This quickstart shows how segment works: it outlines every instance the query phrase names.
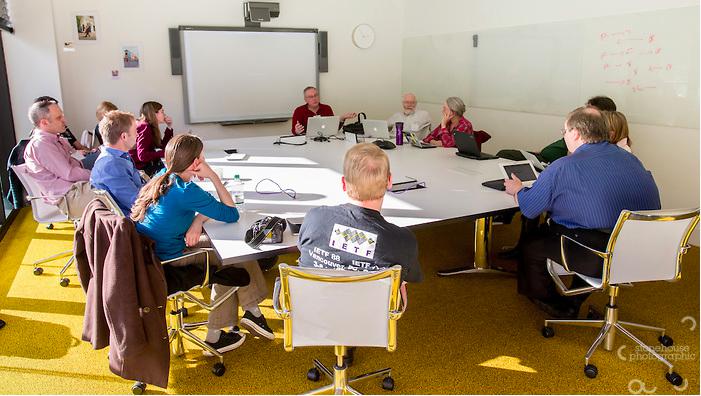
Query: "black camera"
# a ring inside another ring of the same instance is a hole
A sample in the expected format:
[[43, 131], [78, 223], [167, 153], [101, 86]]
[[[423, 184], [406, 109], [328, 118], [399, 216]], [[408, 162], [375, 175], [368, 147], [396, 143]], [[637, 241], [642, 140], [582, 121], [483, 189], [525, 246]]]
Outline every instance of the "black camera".
[[271, 244], [280, 243], [283, 241], [283, 233], [286, 228], [286, 224], [285, 220], [279, 217], [272, 216], [268, 216], [264, 218], [256, 221], [248, 229], [245, 236], [245, 242], [254, 249], [263, 243]]

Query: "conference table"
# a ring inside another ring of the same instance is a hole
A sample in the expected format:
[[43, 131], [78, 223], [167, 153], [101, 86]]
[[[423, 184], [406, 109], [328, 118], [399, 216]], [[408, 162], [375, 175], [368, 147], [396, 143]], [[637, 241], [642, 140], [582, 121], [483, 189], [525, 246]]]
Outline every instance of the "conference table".
[[[205, 223], [204, 228], [223, 264], [230, 264], [297, 251], [297, 236], [292, 234], [289, 227], [285, 230], [282, 244], [265, 244], [253, 249], [245, 243], [244, 236], [252, 223], [266, 216], [277, 216], [285, 218], [303, 217], [309, 209], [324, 205], [337, 205], [349, 201], [341, 185], [344, 154], [356, 141], [333, 139], [323, 142], [308, 140], [304, 145], [277, 144], [281, 140], [287, 143], [300, 144], [305, 142], [305, 136], [283, 139], [273, 136], [210, 140], [205, 142], [205, 158], [212, 167], [218, 167], [225, 184], [237, 174], [243, 181], [245, 203], [239, 222], [227, 223], [211, 220]], [[412, 228], [458, 219], [475, 219], [475, 262], [466, 268], [478, 271], [489, 271], [488, 250], [491, 233], [491, 215], [514, 211], [517, 206], [513, 198], [504, 192], [481, 186], [482, 181], [500, 178], [501, 173], [497, 164], [508, 160], [474, 160], [456, 156], [456, 148], [441, 148], [422, 149], [406, 144], [385, 151], [389, 158], [393, 183], [414, 179], [424, 184], [425, 188], [396, 192], [386, 192], [381, 213], [386, 219], [395, 224]], [[239, 160], [228, 160], [224, 149], [235, 149], [246, 157]], [[199, 182], [204, 189], [214, 193], [212, 182]]]

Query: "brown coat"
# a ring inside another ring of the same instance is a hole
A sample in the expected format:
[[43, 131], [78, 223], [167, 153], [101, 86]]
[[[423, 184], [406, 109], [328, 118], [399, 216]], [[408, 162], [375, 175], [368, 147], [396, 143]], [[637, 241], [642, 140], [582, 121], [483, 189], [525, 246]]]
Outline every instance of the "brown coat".
[[87, 207], [75, 234], [74, 251], [81, 285], [86, 294], [86, 302], [82, 340], [91, 342], [95, 350], [110, 345], [109, 356], [110, 370], [122, 378], [146, 382], [163, 388], [167, 387], [169, 370], [169, 345], [165, 315], [167, 288], [162, 266], [153, 253], [149, 241], [141, 239], [131, 220], [115, 215], [96, 198]]

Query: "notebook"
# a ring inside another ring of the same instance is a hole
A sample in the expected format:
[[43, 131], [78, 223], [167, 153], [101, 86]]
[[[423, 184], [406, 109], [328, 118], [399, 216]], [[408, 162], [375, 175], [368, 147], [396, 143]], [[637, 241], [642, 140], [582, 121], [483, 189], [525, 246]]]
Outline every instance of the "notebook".
[[540, 171], [544, 170], [547, 165], [548, 164], [543, 163], [533, 154], [524, 150], [519, 150], [522, 155], [523, 155], [525, 159], [531, 161], [536, 169]]
[[307, 139], [308, 140], [318, 137], [326, 137], [335, 135], [338, 131], [339, 127], [339, 116], [331, 116], [325, 117], [317, 116], [308, 118], [306, 131]]
[[365, 119], [361, 121], [363, 126], [364, 136], [368, 137], [372, 137], [382, 139], [390, 139], [388, 125], [386, 120], [373, 120]]
[[429, 148], [433, 148], [438, 147], [432, 144], [423, 142], [424, 141], [419, 140], [414, 132], [404, 132], [405, 135], [408, 139], [411, 145], [414, 147], [423, 148], [421, 149]]
[[495, 159], [499, 157], [488, 154], [480, 152], [476, 143], [474, 135], [466, 133], [460, 132], [454, 132], [453, 134], [456, 146], [458, 150], [456, 153], [456, 155], [467, 158], [479, 160]]

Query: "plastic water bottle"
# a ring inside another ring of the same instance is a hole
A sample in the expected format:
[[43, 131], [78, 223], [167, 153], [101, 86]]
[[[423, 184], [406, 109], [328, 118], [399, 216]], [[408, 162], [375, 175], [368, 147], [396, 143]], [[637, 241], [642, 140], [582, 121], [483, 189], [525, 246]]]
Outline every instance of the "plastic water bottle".
[[239, 212], [243, 212], [245, 208], [244, 205], [245, 201], [244, 192], [244, 184], [241, 180], [239, 174], [235, 174], [233, 181], [230, 184], [230, 190], [232, 197]]

